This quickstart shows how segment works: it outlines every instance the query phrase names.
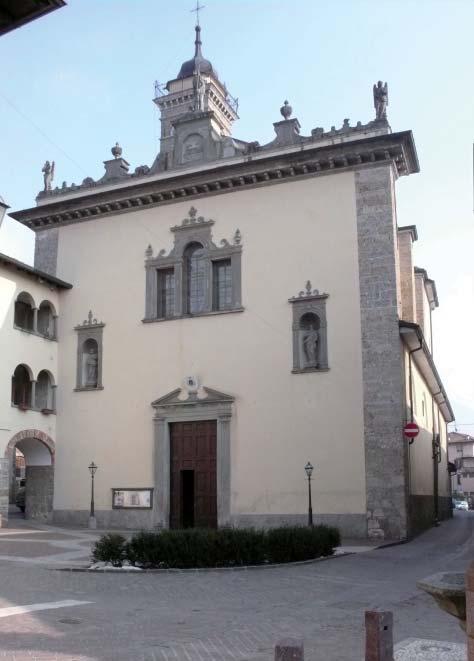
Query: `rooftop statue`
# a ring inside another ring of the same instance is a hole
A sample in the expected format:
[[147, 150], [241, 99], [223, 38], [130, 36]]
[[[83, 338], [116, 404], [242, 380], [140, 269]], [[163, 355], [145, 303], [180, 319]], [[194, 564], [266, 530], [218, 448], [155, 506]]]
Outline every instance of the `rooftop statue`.
[[204, 109], [205, 87], [205, 83], [203, 79], [200, 74], [198, 69], [193, 78], [193, 83], [194, 97], [195, 101], [194, 108], [195, 111], [203, 111]]
[[44, 192], [52, 190], [52, 183], [54, 176], [55, 165], [54, 160], [50, 165], [50, 161], [46, 161], [44, 165], [42, 170], [44, 178]]
[[381, 80], [377, 82], [379, 83], [373, 86], [374, 105], [376, 112], [376, 120], [387, 120], [388, 93], [387, 81], [384, 85]]

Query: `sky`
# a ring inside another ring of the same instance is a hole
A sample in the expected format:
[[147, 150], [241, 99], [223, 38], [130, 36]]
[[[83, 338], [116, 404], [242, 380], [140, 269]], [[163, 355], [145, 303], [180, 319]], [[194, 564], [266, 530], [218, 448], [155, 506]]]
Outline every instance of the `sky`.
[[[434, 357], [455, 412], [458, 431], [474, 434], [474, 293], [473, 136], [474, 100], [472, 27], [474, 23], [474, 0], [227, 0], [202, 0], [201, 24], [204, 56], [210, 59], [233, 96], [239, 98], [239, 116], [232, 134], [242, 140], [268, 142], [273, 136], [273, 122], [280, 120], [279, 108], [287, 98], [302, 126], [301, 133], [307, 136], [315, 126], [340, 128], [344, 118], [365, 123], [374, 118], [372, 84], [380, 79], [389, 83], [388, 117], [393, 131], [413, 130], [422, 172], [397, 181], [398, 224], [417, 225], [419, 240], [415, 245], [415, 265], [425, 268], [436, 283], [440, 306], [434, 313]], [[67, 6], [0, 38], [0, 193], [13, 210], [31, 207], [43, 185], [41, 169], [47, 159], [56, 163], [55, 185], [79, 183], [87, 176], [100, 178], [111, 148], [118, 140], [132, 169], [141, 164], [151, 165], [159, 149], [159, 117], [153, 102], [154, 80], [164, 83], [176, 76], [183, 61], [193, 56], [195, 0], [69, 0]], [[8, 217], [0, 230], [0, 251], [32, 264], [34, 234]]]

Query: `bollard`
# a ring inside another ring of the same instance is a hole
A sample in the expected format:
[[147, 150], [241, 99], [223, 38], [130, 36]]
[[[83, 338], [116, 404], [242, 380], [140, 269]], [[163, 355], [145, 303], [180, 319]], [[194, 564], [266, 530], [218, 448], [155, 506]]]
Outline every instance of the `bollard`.
[[274, 661], [304, 661], [304, 646], [302, 641], [298, 639], [288, 638], [279, 641], [275, 647], [275, 652]]
[[393, 661], [394, 657], [393, 642], [393, 614], [389, 611], [365, 611], [366, 642], [365, 661]]
[[467, 643], [468, 661], [474, 661], [474, 561], [469, 567], [466, 573], [466, 623]]

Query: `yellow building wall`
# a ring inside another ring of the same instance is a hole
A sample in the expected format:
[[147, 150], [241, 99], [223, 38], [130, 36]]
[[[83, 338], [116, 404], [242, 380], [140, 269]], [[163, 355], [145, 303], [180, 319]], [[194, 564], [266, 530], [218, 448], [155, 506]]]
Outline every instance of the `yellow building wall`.
[[[56, 462], [55, 509], [87, 509], [89, 505], [88, 464], [93, 459], [99, 467], [96, 482], [96, 509], [111, 509], [111, 487], [153, 487], [153, 431], [151, 402], [182, 385], [186, 375], [197, 375], [202, 384], [236, 397], [231, 425], [231, 513], [305, 514], [307, 503], [306, 461], [313, 462], [313, 506], [315, 513], [366, 513], [360, 314], [354, 174], [341, 174], [207, 197], [194, 202], [199, 214], [216, 221], [212, 229], [214, 242], [230, 240], [238, 227], [242, 234], [242, 298], [245, 312], [144, 324], [145, 284], [144, 253], [148, 244], [167, 253], [174, 247], [171, 228], [188, 215], [190, 202], [176, 203], [59, 228], [58, 275], [78, 286], [63, 295], [60, 334], [61, 349], [58, 435], [59, 441]], [[292, 375], [292, 308], [287, 299], [301, 291], [309, 278], [313, 287], [328, 293], [327, 306], [329, 372]], [[106, 325], [103, 332], [103, 391], [75, 393], [77, 333], [72, 329], [85, 318], [89, 310]]]

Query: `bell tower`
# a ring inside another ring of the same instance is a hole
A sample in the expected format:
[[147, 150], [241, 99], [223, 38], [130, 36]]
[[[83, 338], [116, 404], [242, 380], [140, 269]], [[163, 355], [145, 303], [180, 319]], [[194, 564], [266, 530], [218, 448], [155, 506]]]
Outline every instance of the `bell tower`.
[[[183, 63], [176, 78], [168, 81], [163, 91], [157, 86], [154, 102], [160, 110], [161, 130], [160, 151], [152, 168], [153, 171], [163, 171], [194, 160], [199, 160], [200, 146], [200, 137], [206, 140], [204, 126], [212, 139], [217, 140], [231, 136], [232, 124], [238, 117], [238, 101], [232, 97], [224, 85], [219, 79], [217, 72], [209, 60], [205, 59], [202, 53], [201, 28], [198, 21], [195, 27], [195, 48], [194, 57]], [[183, 136], [183, 124], [186, 124], [189, 137], [194, 136], [189, 142], [188, 149], [181, 155], [177, 153], [176, 136], [180, 132], [182, 140], [187, 140]], [[200, 149], [205, 161], [206, 149]], [[198, 122], [193, 133], [193, 121]]]

